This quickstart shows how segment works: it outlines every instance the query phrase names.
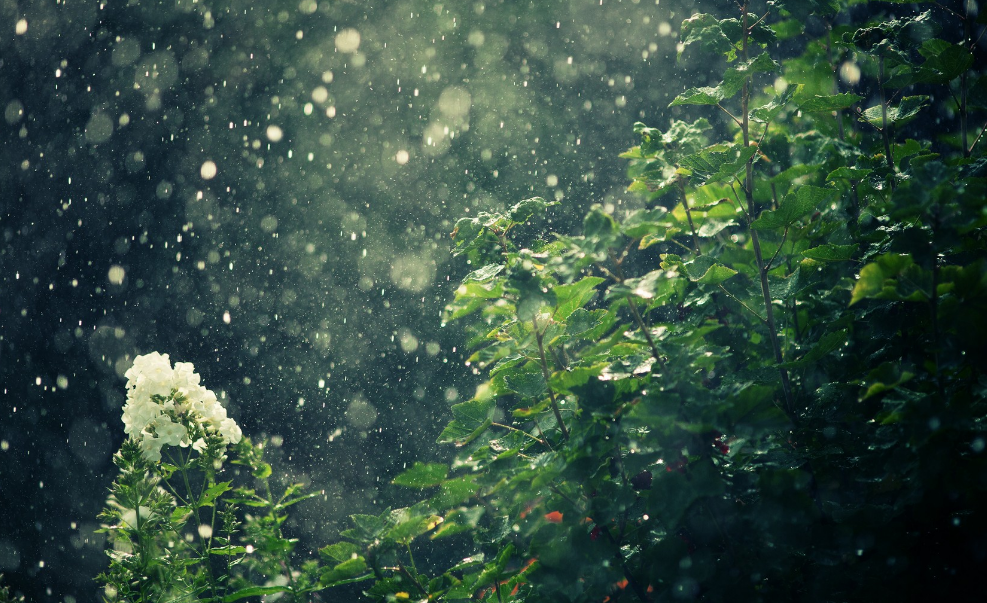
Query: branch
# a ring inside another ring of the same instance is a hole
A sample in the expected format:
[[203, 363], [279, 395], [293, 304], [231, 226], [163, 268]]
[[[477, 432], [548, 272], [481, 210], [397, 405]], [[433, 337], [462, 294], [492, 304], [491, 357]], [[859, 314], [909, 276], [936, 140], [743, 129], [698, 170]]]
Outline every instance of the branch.
[[765, 270], [770, 271], [773, 263], [781, 251], [787, 238], [789, 227], [788, 229], [787, 225], [784, 231], [782, 240], [777, 249], [775, 253], [765, 266]]

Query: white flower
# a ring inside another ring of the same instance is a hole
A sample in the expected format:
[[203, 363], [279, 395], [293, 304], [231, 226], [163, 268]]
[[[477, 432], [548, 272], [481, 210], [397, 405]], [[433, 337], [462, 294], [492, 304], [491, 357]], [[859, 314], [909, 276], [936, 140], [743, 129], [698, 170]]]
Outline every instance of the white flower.
[[231, 418], [226, 418], [221, 423], [218, 430], [227, 443], [234, 444], [238, 443], [242, 437], [242, 431], [236, 422]]
[[192, 364], [179, 362], [172, 368], [167, 354], [154, 353], [135, 357], [134, 365], [125, 373], [127, 380], [127, 400], [123, 410], [123, 424], [129, 437], [138, 442], [145, 458], [153, 462], [161, 460], [161, 449], [166, 445], [186, 447], [191, 444], [194, 450], [201, 453], [207, 449], [206, 439], [198, 438], [193, 444], [188, 431], [195, 424], [209, 433], [218, 434], [227, 445], [239, 442], [243, 434], [234, 420], [229, 417], [213, 392], [200, 385], [200, 376], [196, 373]]

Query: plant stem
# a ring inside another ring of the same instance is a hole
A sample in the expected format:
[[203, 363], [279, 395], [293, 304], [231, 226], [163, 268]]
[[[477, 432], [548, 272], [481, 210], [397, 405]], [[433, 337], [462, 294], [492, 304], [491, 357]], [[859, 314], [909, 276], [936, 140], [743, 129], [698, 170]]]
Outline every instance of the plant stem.
[[[747, 224], [755, 254], [766, 313], [765, 318], [776, 362], [779, 366], [783, 362], [783, 357], [777, 335], [769, 286], [767, 270], [765, 265], [757, 232], [752, 226], [756, 213], [753, 190], [753, 156], [747, 161], [744, 188], [747, 205]], [[751, 79], [749, 75], [744, 82], [742, 90], [742, 131], [744, 146], [750, 147], [749, 111]], [[789, 378], [787, 370], [778, 366], [788, 415], [794, 420], [794, 408]], [[743, 28], [742, 47], [743, 59], [748, 61], [748, 38], [749, 32], [746, 2], [743, 8]]]
[[681, 179], [678, 183], [678, 187], [680, 191], [683, 205], [693, 238], [694, 251], [697, 256], [701, 255], [698, 235], [694, 223], [685, 190], [685, 184]]
[[568, 440], [569, 434], [561, 415], [556, 399], [555, 394], [549, 382], [551, 374], [549, 370], [543, 344], [543, 333], [539, 330], [537, 322], [537, 317], [532, 317], [532, 323], [538, 347], [543, 375], [548, 392], [552, 409], [563, 436], [563, 440]]
[[[969, 69], [962, 73], [960, 80], [960, 125], [963, 153], [964, 158], [971, 156], [972, 147], [968, 145], [968, 135], [967, 131], [968, 111], [967, 103], [968, 89], [968, 77]], [[970, 23], [971, 19], [969, 2], [964, 2], [965, 8], [965, 13], [961, 18], [963, 22], [963, 45], [972, 51], [974, 50], [970, 42], [971, 34], [971, 30]]]
[[881, 131], [886, 157], [886, 161], [891, 172], [891, 184], [892, 190], [895, 186], [895, 181], [894, 176], [895, 168], [890, 141], [890, 136], [888, 130], [887, 110], [888, 106], [884, 88], [884, 68], [885, 64], [883, 56], [879, 56], [879, 77], [878, 86], [880, 91], [881, 99], [882, 124]]
[[[208, 546], [203, 538], [199, 528], [203, 525], [200, 518], [199, 507], [199, 497], [194, 496], [187, 473], [188, 463], [188, 458], [183, 458], [182, 454], [179, 450], [178, 455], [180, 460], [179, 469], [181, 473], [186, 490], [186, 494], [188, 498], [188, 503], [192, 508], [196, 524], [195, 528], [195, 532], [202, 548], [201, 553], [202, 562], [206, 572], [209, 586], [213, 599], [217, 598], [215, 579], [212, 570]], [[191, 451], [188, 457], [191, 458]]]
[[[291, 590], [292, 600], [297, 603], [299, 600], [299, 594], [296, 590], [292, 571], [287, 552], [282, 551], [281, 556], [280, 563], [287, 576], [289, 586]], [[275, 509], [274, 497], [269, 484], [269, 478], [264, 478], [263, 482], [266, 494], [266, 501], [268, 504], [269, 512], [276, 521], [277, 519]], [[283, 539], [283, 535], [280, 527], [280, 523], [277, 523], [276, 534], [279, 539]]]
[[517, 432], [543, 445], [547, 445], [547, 442], [544, 440], [534, 436], [522, 430], [502, 423], [492, 422], [491, 425], [503, 428], [512, 431]]
[[604, 526], [600, 526], [602, 531], [607, 537], [610, 542], [614, 545], [616, 549], [615, 553], [620, 561], [622, 570], [625, 578], [635, 593], [639, 600], [645, 603], [650, 602], [650, 598], [646, 591], [634, 577], [630, 570], [624, 557], [620, 549], [620, 542], [615, 539], [608, 528]]
[[[839, 67], [834, 59], [832, 51], [833, 47], [832, 30], [832, 23], [827, 23], [827, 29], [828, 39], [827, 50], [829, 57], [829, 61], [833, 68], [833, 92], [835, 96], [840, 93], [839, 86]], [[845, 138], [845, 134], [842, 110], [837, 109], [836, 114], [838, 129], [838, 137], [842, 142]]]
[[428, 597], [428, 592], [413, 575], [409, 572], [405, 566], [399, 564], [398, 568], [399, 572], [409, 580], [418, 590], [423, 596]]

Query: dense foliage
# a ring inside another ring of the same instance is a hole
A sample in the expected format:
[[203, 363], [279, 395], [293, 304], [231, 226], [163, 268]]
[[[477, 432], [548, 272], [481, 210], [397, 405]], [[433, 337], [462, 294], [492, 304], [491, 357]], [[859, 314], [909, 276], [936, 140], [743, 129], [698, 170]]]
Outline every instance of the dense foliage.
[[[231, 487], [204, 468], [199, 506], [256, 505], [264, 510], [239, 530], [232, 515], [215, 547], [181, 548], [192, 595], [228, 600], [278, 592], [294, 595], [355, 582], [374, 600], [601, 601], [616, 600], [809, 601], [942, 599], [972, 593], [987, 557], [987, 524], [979, 503], [987, 493], [985, 413], [987, 333], [987, 166], [980, 129], [969, 124], [987, 108], [987, 84], [973, 56], [976, 12], [932, 7], [892, 19], [840, 25], [835, 20], [844, 2], [745, 2], [734, 15], [695, 14], [682, 24], [680, 50], [727, 59], [720, 84], [683, 91], [671, 104], [693, 112], [662, 127], [634, 126], [641, 143], [624, 153], [640, 208], [593, 205], [576, 236], [548, 232], [539, 220], [556, 203], [538, 198], [459, 220], [453, 233], [454, 249], [471, 267], [443, 319], [473, 321], [470, 366], [488, 377], [472, 399], [452, 406], [453, 419], [437, 438], [455, 449], [451, 463], [419, 462], [393, 480], [423, 501], [376, 515], [353, 515], [353, 527], [297, 571], [289, 562], [293, 544], [277, 528], [300, 493], [294, 486], [280, 498]], [[123, 474], [116, 485], [170, 477], [175, 469], [143, 464], [132, 445], [117, 455]], [[264, 486], [271, 471], [246, 439], [234, 455]], [[170, 523], [158, 533], [183, 534], [189, 517], [170, 496], [158, 514]], [[223, 591], [217, 589], [210, 556], [224, 557]], [[153, 588], [125, 600], [158, 597]], [[449, 550], [468, 553], [446, 565]], [[139, 514], [144, 498], [127, 499]], [[152, 575], [136, 579], [175, 584]]]

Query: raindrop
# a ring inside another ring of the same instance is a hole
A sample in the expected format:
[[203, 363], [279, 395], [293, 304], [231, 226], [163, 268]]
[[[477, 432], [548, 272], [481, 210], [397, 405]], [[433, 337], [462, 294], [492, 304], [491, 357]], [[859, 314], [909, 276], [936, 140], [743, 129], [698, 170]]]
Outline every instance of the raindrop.
[[207, 160], [201, 165], [200, 170], [200, 176], [206, 180], [210, 180], [216, 176], [218, 170], [217, 166], [215, 162], [211, 160]]

